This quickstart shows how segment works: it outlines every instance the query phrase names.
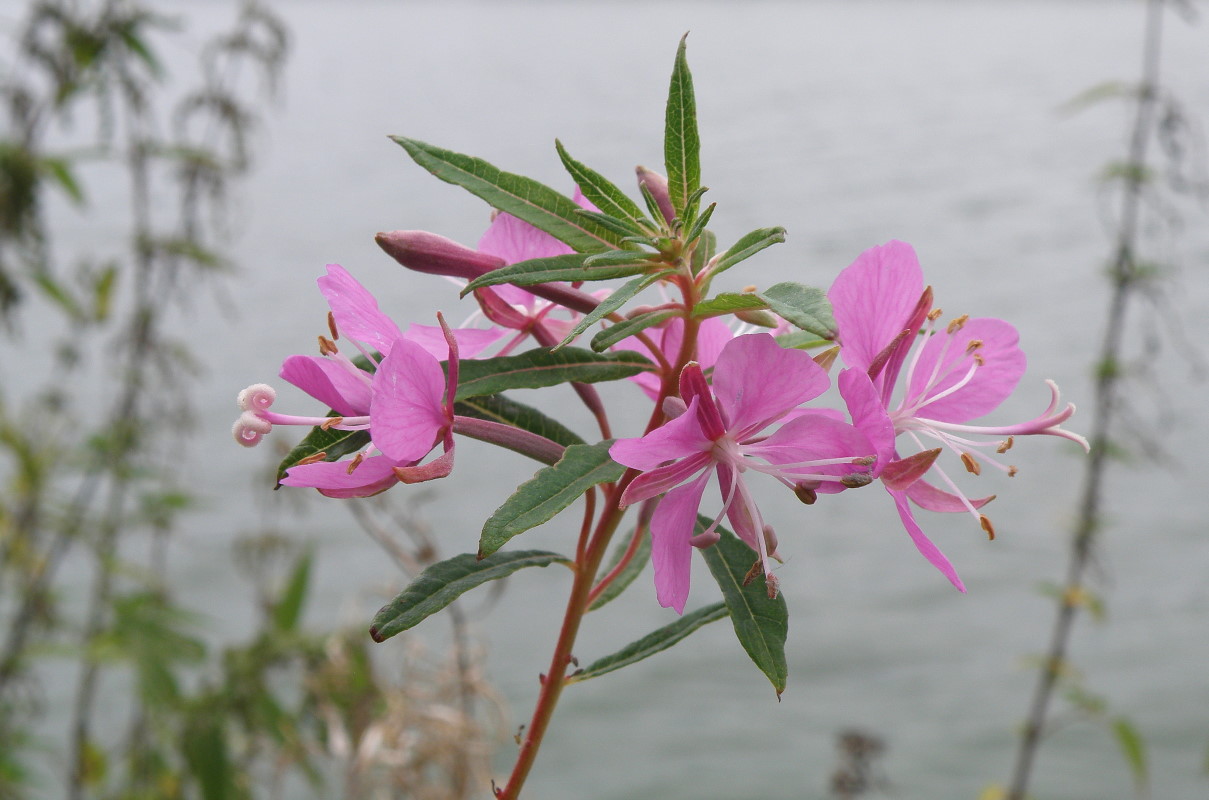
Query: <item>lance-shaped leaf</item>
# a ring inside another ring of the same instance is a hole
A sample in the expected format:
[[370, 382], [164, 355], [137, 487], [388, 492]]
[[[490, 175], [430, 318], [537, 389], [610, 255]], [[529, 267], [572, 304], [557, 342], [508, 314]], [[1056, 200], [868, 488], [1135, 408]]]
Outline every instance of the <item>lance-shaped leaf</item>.
[[506, 577], [519, 570], [528, 567], [545, 567], [553, 563], [571, 564], [570, 559], [556, 553], [544, 551], [508, 551], [480, 560], [473, 554], [461, 554], [428, 567], [401, 593], [374, 616], [369, 632], [374, 641], [381, 642], [418, 624], [428, 617], [446, 607], [464, 593], [484, 583]]
[[541, 436], [565, 447], [576, 444], [584, 444], [583, 439], [560, 423], [534, 408], [515, 401], [502, 395], [488, 395], [465, 399], [456, 403], [454, 409], [455, 414], [510, 425]]
[[[651, 550], [651, 538], [648, 531], [644, 531], [641, 535], [637, 548], [632, 558], [621, 571], [598, 596], [589, 607], [589, 611], [595, 611], [620, 595], [635, 579], [641, 572], [650, 558]], [[631, 537], [627, 537], [615, 546], [608, 563], [602, 571], [605, 576], [615, 568], [629, 548]]]
[[686, 58], [686, 45], [687, 33], [680, 41], [670, 84], [665, 116], [665, 164], [671, 202], [678, 218], [686, 224], [691, 221], [690, 200], [700, 187], [699, 141], [693, 84]]
[[[710, 570], [722, 591], [739, 642], [754, 662], [771, 681], [779, 697], [784, 690], [787, 678], [787, 666], [784, 650], [788, 629], [788, 611], [783, 595], [769, 600], [764, 579], [758, 577], [744, 585], [745, 577], [758, 557], [754, 551], [727, 530], [717, 527], [722, 539], [702, 551]], [[698, 516], [697, 533], [704, 532], [712, 522], [708, 517]]]
[[591, 267], [585, 264], [586, 254], [570, 254], [527, 260], [488, 272], [470, 282], [461, 292], [462, 297], [478, 288], [503, 284], [525, 286], [562, 281], [568, 282], [604, 280], [631, 276], [645, 271], [649, 268], [646, 263], [647, 255], [634, 251], [607, 251], [624, 253], [627, 258], [621, 260], [626, 263], [617, 266], [606, 264]]
[[660, 310], [641, 314], [625, 321], [611, 326], [595, 335], [590, 344], [593, 350], [600, 352], [606, 351], [611, 346], [647, 328], [657, 325], [670, 318], [677, 315], [677, 310]]
[[620, 245], [620, 239], [616, 234], [577, 214], [580, 207], [571, 199], [534, 180], [501, 170], [481, 159], [447, 150], [413, 139], [396, 136], [391, 138], [403, 147], [417, 163], [442, 180], [463, 187], [499, 210], [509, 213], [550, 234], [578, 252], [588, 253], [614, 249]]
[[667, 275], [675, 274], [673, 269], [649, 275], [643, 275], [628, 282], [611, 293], [608, 297], [604, 298], [594, 310], [580, 319], [567, 335], [555, 348], [563, 347], [586, 330], [612, 313], [618, 310], [627, 302], [643, 290]]
[[791, 282], [778, 283], [759, 294], [768, 304], [769, 309], [803, 330], [808, 331], [826, 339], [834, 339], [837, 329], [830, 303], [823, 290]]
[[645, 219], [638, 206], [614, 184], [605, 177], [571, 157], [561, 143], [556, 138], [556, 149], [563, 164], [585, 197], [595, 205], [604, 214], [623, 220], [627, 220], [637, 226]]
[[618, 250], [590, 255], [584, 260], [584, 266], [595, 270], [607, 267], [617, 267], [633, 265], [638, 265], [645, 269], [656, 266], [659, 258], [658, 254], [639, 250]]
[[774, 227], [757, 229], [743, 236], [725, 252], [716, 258], [711, 268], [711, 277], [718, 275], [740, 262], [749, 258], [765, 248], [785, 241], [786, 232], [784, 227]]
[[735, 313], [739, 311], [763, 310], [769, 308], [766, 302], [758, 293], [723, 293], [697, 304], [693, 310], [693, 317], [698, 318], [711, 317]]
[[577, 682], [600, 676], [637, 662], [671, 647], [705, 625], [726, 617], [729, 612], [725, 603], [720, 602], [686, 614], [674, 622], [655, 631], [612, 654], [594, 662], [581, 671], [574, 673], [567, 682]]
[[595, 485], [618, 480], [625, 471], [625, 467], [612, 460], [608, 452], [612, 439], [592, 445], [574, 445], [567, 447], [563, 457], [556, 463], [537, 472], [532, 479], [520, 485], [512, 496], [500, 506], [486, 522], [481, 533], [478, 555], [481, 559], [494, 553], [514, 536], [550, 520]]
[[[279, 464], [277, 474], [278, 482], [285, 476], [286, 471], [303, 460], [319, 453], [326, 453], [324, 460], [333, 461], [365, 448], [370, 442], [369, 432], [364, 430], [352, 431], [314, 427], [286, 456]], [[329, 416], [336, 416], [333, 411]]]
[[459, 401], [472, 397], [496, 394], [512, 389], [529, 388], [542, 388], [568, 382], [589, 383], [622, 379], [652, 368], [651, 363], [638, 353], [623, 351], [607, 353], [595, 353], [579, 348], [566, 347], [556, 351], [545, 348], [536, 348], [515, 356], [461, 361], [458, 389], [455, 399]]

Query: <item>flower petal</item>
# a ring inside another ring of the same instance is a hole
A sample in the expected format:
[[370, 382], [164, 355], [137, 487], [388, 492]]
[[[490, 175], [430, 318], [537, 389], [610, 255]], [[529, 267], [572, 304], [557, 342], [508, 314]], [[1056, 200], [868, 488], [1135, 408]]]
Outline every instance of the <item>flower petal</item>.
[[394, 344], [389, 354], [380, 364], [373, 380], [373, 394], [370, 408], [372, 440], [378, 448], [397, 463], [418, 461], [432, 449], [442, 429], [448, 425], [442, 400], [445, 390], [445, 376], [438, 361], [418, 344], [400, 338]]
[[862, 431], [849, 424], [824, 415], [799, 416], [783, 425], [771, 436], [761, 442], [743, 445], [744, 452], [780, 468], [780, 472], [788, 479], [798, 476], [833, 476], [831, 480], [826, 480], [815, 490], [824, 493], [836, 493], [847, 488], [838, 482], [841, 478], [856, 472], [871, 472], [868, 465], [849, 463], [810, 465], [811, 461], [837, 459], [856, 459], [876, 455], [875, 448]]
[[850, 368], [841, 372], [837, 380], [840, 393], [845, 402], [854, 425], [865, 434], [874, 447], [878, 460], [874, 467], [872, 474], [875, 478], [881, 474], [882, 469], [896, 458], [894, 426], [872, 382], [864, 371], [858, 368]]
[[[959, 330], [952, 334], [943, 332], [931, 337], [925, 345], [911, 373], [904, 405], [914, 407], [920, 395], [935, 397], [964, 379], [972, 367], [974, 371], [969, 381], [948, 395], [919, 407], [913, 416], [940, 421], [958, 423], [978, 418], [996, 409], [1014, 390], [1025, 370], [1027, 360], [1018, 346], [1019, 337], [1015, 328], [1003, 320], [991, 318], [968, 319]], [[970, 342], [982, 342], [972, 353], [968, 352]], [[974, 355], [980, 356], [982, 366], [975, 366]], [[937, 377], [934, 384], [930, 385], [934, 371]]]
[[629, 484], [623, 493], [619, 503], [623, 506], [632, 505], [659, 495], [679, 485], [698, 472], [707, 469], [713, 461], [707, 454], [700, 453], [642, 473]]
[[[464, 358], [473, 358], [504, 335], [504, 331], [495, 329], [453, 328], [452, 332], [458, 344], [460, 356]], [[418, 344], [427, 352], [439, 360], [445, 360], [448, 356], [448, 344], [440, 327], [416, 324], [410, 324], [403, 338]]]
[[705, 436], [700, 423], [698, 409], [699, 399], [695, 399], [685, 413], [659, 427], [642, 437], [617, 440], [610, 448], [610, 456], [616, 461], [626, 466], [645, 471], [651, 470], [668, 461], [706, 452], [712, 447], [712, 441]]
[[[918, 506], [930, 511], [946, 513], [953, 512], [969, 512], [969, 507], [961, 497], [938, 488], [921, 479], [913, 483], [905, 494]], [[968, 500], [975, 510], [981, 508], [994, 499], [996, 495], [991, 495], [983, 498]]]
[[289, 468], [281, 483], [286, 486], [315, 488], [326, 496], [336, 498], [367, 497], [378, 493], [396, 484], [398, 480], [392, 470], [395, 464], [391, 459], [380, 455], [365, 459], [350, 473], [350, 461], [318, 462]]
[[924, 289], [922, 272], [914, 249], [907, 243], [892, 241], [867, 250], [839, 274], [828, 292], [837, 324], [844, 362], [849, 367], [866, 371], [880, 351], [902, 332]]
[[508, 265], [528, 260], [573, 253], [573, 249], [548, 234], [510, 214], [501, 212], [497, 214], [491, 224], [478, 243], [478, 251], [502, 258]]
[[952, 565], [940, 550], [929, 540], [915, 520], [905, 493], [888, 490], [894, 500], [900, 517], [906, 530], [920, 553], [931, 563], [963, 594], [966, 590]]
[[704, 489], [709, 478], [708, 470], [691, 483], [668, 492], [659, 502], [651, 521], [652, 550], [651, 555], [658, 600], [661, 606], [672, 608], [682, 615], [689, 591], [692, 549], [691, 540]]
[[357, 377], [347, 366], [328, 358], [317, 356], [295, 355], [289, 357], [283, 362], [280, 377], [301, 389], [342, 416], [360, 416], [368, 413], [371, 396], [369, 374], [364, 372], [364, 378]]
[[318, 286], [327, 301], [335, 319], [337, 329], [341, 335], [366, 344], [384, 355], [388, 353], [392, 343], [402, 335], [395, 323], [379, 309], [377, 302], [371, 293], [339, 264], [328, 264], [327, 275], [317, 279]]
[[713, 382], [714, 393], [727, 418], [727, 428], [738, 440], [759, 431], [791, 409], [823, 393], [831, 383], [827, 374], [805, 351], [782, 348], [770, 334], [758, 333], [734, 337], [722, 350], [714, 367]]

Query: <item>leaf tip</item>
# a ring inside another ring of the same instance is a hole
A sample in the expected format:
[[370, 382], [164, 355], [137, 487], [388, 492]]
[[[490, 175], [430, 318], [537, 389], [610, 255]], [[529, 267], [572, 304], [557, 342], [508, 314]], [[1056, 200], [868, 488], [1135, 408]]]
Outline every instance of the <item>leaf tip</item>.
[[382, 643], [386, 637], [381, 634], [377, 626], [376, 625], [369, 627], [369, 634], [372, 640], [376, 643]]

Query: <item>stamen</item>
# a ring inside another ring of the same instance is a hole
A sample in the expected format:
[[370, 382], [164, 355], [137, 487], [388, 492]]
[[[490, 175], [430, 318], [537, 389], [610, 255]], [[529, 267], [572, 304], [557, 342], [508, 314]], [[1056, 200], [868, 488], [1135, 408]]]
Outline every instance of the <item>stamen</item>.
[[745, 587], [751, 583], [755, 578], [763, 572], [763, 560], [758, 558], [745, 574], [740, 584]]
[[351, 475], [354, 471], [364, 460], [364, 453], [358, 453], [351, 461], [347, 469], [347, 474]]
[[993, 525], [990, 520], [986, 515], [980, 515], [980, 524], [982, 528], [988, 535], [989, 540], [995, 540], [995, 533]]
[[741, 289], [741, 293], [748, 294], [752, 294], [758, 291], [759, 286], [753, 285], [747, 285]]
[[318, 338], [319, 348], [320, 354], [324, 356], [333, 355], [339, 352], [334, 342], [321, 335]]
[[984, 366], [986, 362], [984, 358], [981, 354], [977, 353], [973, 353], [972, 356], [974, 360], [978, 366]]
[[329, 311], [327, 315], [327, 324], [333, 340], [338, 340], [339, 336], [334, 317], [334, 312]]
[[770, 600], [775, 600], [779, 593], [779, 579], [772, 573], [766, 572], [765, 576], [767, 595]]
[[960, 330], [969, 319], [969, 314], [964, 314], [954, 319], [949, 322], [946, 329], [948, 334], [951, 335]]
[[873, 479], [871, 475], [867, 473], [854, 472], [844, 476], [838, 481], [844, 486], [850, 488], [860, 488], [866, 486], [871, 483]]
[[344, 418], [340, 416], [335, 416], [324, 419], [326, 420], [318, 426], [323, 430], [327, 430], [333, 427], [338, 426], [344, 423]]
[[997, 448], [997, 453], [1002, 454], [1007, 452], [1014, 445], [1014, 437], [1010, 436], [1007, 439], [1003, 440]]
[[708, 531], [690, 538], [690, 544], [699, 549], [705, 549], [715, 544], [720, 540], [721, 534], [715, 530]]
[[817, 500], [817, 493], [814, 489], [807, 486], [803, 483], [798, 483], [792, 487], [795, 494], [801, 503], [808, 505], [813, 505]]
[[966, 353], [969, 354], [982, 347], [984, 343], [983, 340], [973, 339], [968, 342], [966, 349]]
[[1009, 477], [1015, 477], [1018, 471], [1017, 467], [1013, 465], [1009, 465], [1007, 473]]
[[981, 467], [978, 461], [969, 452], [961, 452], [960, 457], [962, 462], [968, 471], [976, 476], [981, 474]]
[[304, 458], [296, 462], [295, 466], [299, 466], [308, 465], [325, 461], [327, 457], [326, 451], [320, 451]]
[[943, 313], [943, 310], [940, 308], [936, 308], [927, 314], [927, 318], [929, 321], [934, 323]]

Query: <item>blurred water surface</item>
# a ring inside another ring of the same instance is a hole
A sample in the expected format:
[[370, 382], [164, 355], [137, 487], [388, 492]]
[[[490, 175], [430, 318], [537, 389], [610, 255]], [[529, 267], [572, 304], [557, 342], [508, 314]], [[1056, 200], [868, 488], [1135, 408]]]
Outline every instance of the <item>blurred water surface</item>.
[[[385, 136], [399, 133], [486, 158], [498, 166], [569, 189], [552, 141], [628, 188], [635, 164], [661, 165], [662, 108], [676, 42], [687, 29], [700, 118], [704, 183], [718, 206], [713, 227], [724, 244], [757, 226], [785, 225], [789, 241], [726, 275], [732, 286], [793, 280], [824, 286], [863, 249], [895, 237], [914, 243], [945, 312], [1007, 318], [1018, 326], [1031, 364], [1016, 396], [996, 416], [1005, 421], [1031, 418], [1049, 401], [1043, 379], [1055, 378], [1069, 398], [1089, 410], [1089, 364], [1104, 323], [1106, 240], [1093, 176], [1124, 153], [1127, 108], [1110, 103], [1073, 116], [1057, 113], [1062, 103], [1103, 80], [1134, 80], [1140, 65], [1142, 6], [1133, 2], [994, 2], [528, 3], [484, 2], [278, 2], [295, 40], [282, 103], [260, 133], [260, 165], [237, 199], [235, 255], [243, 270], [221, 311], [204, 299], [181, 320], [209, 368], [197, 396], [202, 429], [184, 464], [207, 504], [176, 544], [174, 569], [185, 603], [202, 609], [230, 636], [247, 629], [251, 601], [230, 576], [229, 541], [261, 520], [253, 496], [264, 491], [259, 454], [240, 452], [227, 436], [240, 387], [273, 378], [284, 355], [311, 351], [327, 310], [313, 283], [329, 261], [352, 269], [397, 320], [430, 322], [438, 307], [456, 319], [471, 312], [444, 281], [405, 272], [378, 251], [371, 238], [379, 229], [428, 229], [473, 245], [489, 213], [478, 199], [432, 179]], [[883, 766], [897, 798], [973, 798], [987, 783], [1006, 780], [1033, 679], [1023, 660], [1046, 645], [1052, 604], [1035, 592], [1040, 581], [1058, 581], [1082, 463], [1073, 444], [1048, 440], [1017, 443], [1014, 481], [984, 475], [970, 491], [1001, 494], [991, 510], [999, 536], [990, 543], [965, 515], [927, 516], [923, 525], [956, 564], [970, 591], [961, 597], [915, 553], [884, 495], [850, 492], [807, 509], [771, 490], [763, 501], [788, 559], [779, 576], [791, 610], [790, 684], [780, 703], [720, 622], [650, 661], [567, 692], [526, 794], [529, 798], [823, 798], [840, 728], [863, 727], [889, 742]], [[1209, 437], [1202, 392], [1188, 364], [1168, 345], [1133, 397], [1133, 411], [1168, 450], [1161, 464], [1137, 461], [1114, 468], [1100, 573], [1110, 606], [1107, 624], [1080, 624], [1072, 656], [1092, 689], [1134, 720], [1150, 744], [1155, 798], [1209, 797], [1202, 761], [1209, 744], [1205, 665], [1209, 660], [1208, 499], [1197, 444]], [[517, 724], [527, 720], [570, 578], [557, 568], [520, 575], [477, 627], [490, 642], [490, 675], [507, 697]], [[312, 503], [291, 532], [321, 548], [315, 619], [367, 621], [397, 574], [335, 501]], [[482, 521], [532, 466], [469, 442], [459, 445], [457, 469], [427, 508], [446, 554], [473, 550]], [[1085, 725], [1059, 731], [1042, 751], [1034, 796], [1063, 800], [1131, 796], [1129, 772], [1106, 731]], [[1171, 277], [1169, 317], [1203, 342], [1209, 317], [1209, 234], [1203, 213], [1191, 209], [1184, 229], [1156, 251], [1184, 266]], [[587, 621], [578, 656], [589, 661], [673, 619], [655, 603], [648, 573], [620, 601]], [[1209, 28], [1169, 20], [1164, 73], [1192, 113], [1209, 120]], [[190, 64], [208, 29], [226, 20], [215, 2], [166, 3], [191, 23], [170, 64]], [[568, 517], [526, 534], [524, 545], [567, 549], [578, 525]], [[625, 385], [607, 392], [638, 422], [645, 399]], [[690, 608], [715, 600], [705, 570], [696, 575]], [[283, 392], [282, 408], [307, 408], [299, 394]], [[1077, 415], [1067, 427], [1086, 431], [1090, 419]]]

